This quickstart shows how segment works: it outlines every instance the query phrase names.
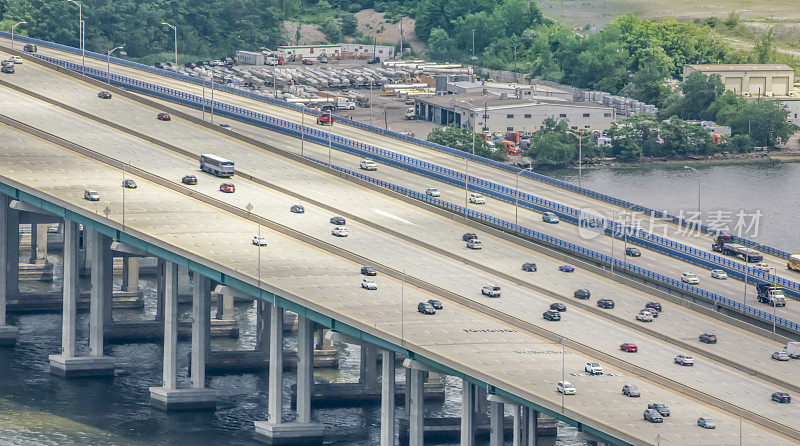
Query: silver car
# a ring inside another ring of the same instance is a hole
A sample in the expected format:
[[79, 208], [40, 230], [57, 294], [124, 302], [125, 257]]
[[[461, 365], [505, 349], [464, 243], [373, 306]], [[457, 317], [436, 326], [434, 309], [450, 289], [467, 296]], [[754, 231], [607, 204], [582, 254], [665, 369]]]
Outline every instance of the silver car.
[[697, 425], [706, 429], [715, 429], [715, 422], [711, 419], [706, 417], [702, 417], [697, 419]]
[[713, 269], [711, 272], [711, 277], [717, 279], [724, 280], [728, 277], [726, 272], [720, 269]]
[[89, 201], [98, 201], [100, 200], [100, 196], [98, 192], [93, 190], [87, 189], [84, 192], [84, 199], [88, 200]]
[[777, 351], [771, 354], [772, 359], [780, 361], [789, 361], [790, 359], [790, 355], [785, 351]]
[[426, 194], [427, 195], [433, 197], [440, 197], [441, 193], [440, 192], [437, 188], [427, 188], [425, 192]]

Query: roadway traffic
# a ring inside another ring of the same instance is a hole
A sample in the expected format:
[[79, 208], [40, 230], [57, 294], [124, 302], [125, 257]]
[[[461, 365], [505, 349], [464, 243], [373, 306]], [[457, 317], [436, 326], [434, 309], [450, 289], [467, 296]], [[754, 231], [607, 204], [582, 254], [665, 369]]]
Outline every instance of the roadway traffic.
[[[464, 165], [464, 160], [458, 157], [353, 127], [341, 125], [325, 128], [335, 134], [365, 143], [388, 149], [459, 171]], [[519, 190], [525, 192], [579, 209], [590, 209], [609, 219], [613, 214], [622, 215], [630, 210], [579, 194], [545, 183], [531, 179], [519, 178]], [[302, 122], [300, 113], [289, 109], [218, 90], [215, 97], [216, 100], [258, 111], [298, 124]], [[203, 91], [201, 86], [188, 82], [175, 79], [120, 65], [112, 64], [115, 73], [181, 90], [193, 94], [202, 95]], [[663, 235], [689, 246], [711, 253], [710, 242], [707, 237], [697, 237], [694, 232], [667, 222], [658, 222], [658, 229], [651, 231], [659, 235]], [[478, 163], [471, 163], [469, 168], [472, 175], [488, 179], [508, 187], [515, 187], [517, 178], [515, 174]], [[771, 271], [778, 276], [797, 281], [800, 277], [796, 274], [785, 270], [786, 260], [764, 254], [765, 262], [776, 269]], [[40, 46], [39, 52], [43, 54], [77, 63], [81, 63], [81, 56]], [[88, 58], [85, 64], [102, 70], [106, 68], [105, 61]], [[636, 213], [637, 220], [643, 222], [644, 229], [648, 230], [645, 222], [649, 222], [651, 217], [640, 213]], [[310, 118], [305, 120], [306, 124], [311, 124]]]
[[[246, 199], [254, 204], [256, 212], [262, 212], [257, 210], [264, 206], [269, 210], [268, 215], [272, 216], [283, 215], [292, 215], [287, 211], [291, 204], [292, 200], [281, 202], [281, 195], [270, 196], [267, 190], [249, 190], [250, 186], [238, 179], [236, 180], [238, 188], [237, 192], [232, 195], [228, 195], [226, 199], [234, 199], [241, 200]], [[185, 159], [182, 159], [186, 166], [175, 164], [177, 161], [170, 158], [161, 159], [155, 156], [159, 153], [163, 153], [165, 151], [159, 151], [153, 152], [152, 148], [148, 149], [148, 152], [137, 153], [134, 149], [136, 145], [136, 141], [133, 142], [126, 140], [130, 138], [125, 137], [125, 141], [118, 144], [109, 144], [119, 150], [123, 150], [135, 159], [146, 160], [147, 166], [152, 166], [155, 160], [160, 160], [156, 164], [160, 170], [168, 166], [175, 166], [175, 173], [169, 172], [169, 177], [174, 177], [177, 181], [180, 177], [181, 172], [185, 173], [187, 169], [193, 168], [190, 165], [196, 170], [196, 162]], [[427, 270], [429, 276], [431, 271], [438, 274], [434, 274], [435, 276], [456, 277], [463, 277], [463, 279], [455, 280], [452, 285], [445, 283], [445, 287], [448, 289], [457, 285], [463, 285], [468, 284], [469, 286], [465, 288], [464, 295], [468, 296], [471, 292], [477, 294], [477, 290], [488, 280], [492, 280], [494, 277], [476, 276], [481, 271], [469, 271], [458, 273], [459, 272], [441, 274], [442, 267], [436, 264], [442, 261], [436, 258], [432, 264], [425, 265], [425, 268], [417, 274], [413, 274], [409, 271], [409, 275], [428, 278], [427, 276], [422, 276]], [[530, 291], [524, 289], [520, 290], [516, 289], [512, 286], [507, 286], [503, 285], [504, 295], [502, 299], [497, 300], [497, 302], [512, 302], [514, 309], [513, 311], [517, 311], [519, 306], [526, 307], [530, 307]], [[114, 136], [113, 132], [101, 138], [95, 136], [102, 134], [102, 130], [85, 127], [85, 123], [82, 124], [83, 119], [75, 119], [75, 122], [70, 122], [66, 127], [74, 129], [75, 135], [70, 135], [70, 140], [79, 139], [81, 135], [95, 135], [92, 139], [105, 141], [102, 145], [109, 145], [108, 141], [113, 140], [119, 136]], [[376, 234], [374, 239], [367, 238], [367, 234], [370, 230], [367, 228], [354, 227], [363, 235], [358, 236], [362, 243], [366, 243], [366, 255], [375, 257], [374, 249], [370, 250], [369, 247], [380, 246], [389, 246], [393, 242], [398, 249], [405, 248], [403, 243], [398, 243], [398, 240], [391, 241], [384, 235], [382, 239], [380, 234]], [[291, 171], [294, 174], [298, 170], [296, 166], [291, 170], [287, 170], [286, 166], [282, 166], [276, 161], [280, 158], [269, 159], [265, 162], [262, 157], [262, 162], [263, 166], [259, 164], [251, 164], [250, 158], [246, 158], [245, 165], [259, 166], [258, 171], [263, 172], [268, 176], [271, 182], [275, 177], [279, 178], [287, 176], [279, 173], [282, 171], [287, 172]], [[330, 188], [330, 179], [326, 178], [323, 180], [306, 177], [292, 185], [297, 190], [302, 190], [314, 185], [327, 187], [330, 195], [334, 198], [344, 201], [342, 197], [351, 197], [352, 190], [343, 191], [338, 193]], [[463, 252], [463, 245], [459, 239], [460, 234], [458, 234], [462, 229], [451, 230], [452, 235], [446, 236], [440, 233], [434, 234], [434, 239], [441, 240], [447, 240], [446, 245], [450, 246], [449, 240], [456, 240], [459, 242], [451, 244], [453, 250], [459, 249]], [[567, 331], [571, 337], [575, 331], [581, 332], [586, 330], [579, 328], [588, 326], [586, 321], [579, 318], [584, 316], [572, 316], [571, 311], [574, 309], [571, 307], [567, 316], [562, 322], [567, 322], [567, 320], [573, 318], [578, 323], [578, 327], [570, 327]], [[525, 317], [530, 316], [530, 321], [538, 320], [542, 311], [547, 308], [551, 300], [544, 298], [538, 298], [541, 299], [537, 304], [536, 311], [532, 311]], [[310, 234], [320, 237], [326, 237], [330, 238], [327, 220], [325, 217], [323, 225], [317, 221], [316, 224], [321, 226], [308, 231]], [[408, 253], [401, 262], [406, 264], [418, 262], [421, 255], [425, 255], [417, 250]], [[185, 143], [202, 151], [209, 146], [205, 144], [209, 141], [203, 141], [199, 144], [200, 141], [195, 141], [190, 138]], [[436, 224], [429, 224], [429, 222], [425, 222], [419, 221], [423, 224], [415, 226], [425, 229], [421, 232], [426, 233], [431, 229], [442, 225], [442, 223]], [[519, 268], [518, 263], [511, 267], [506, 257], [500, 256], [497, 263], [501, 263], [506, 266], [497, 266], [498, 269], [504, 268]], [[42, 120], [41, 124], [45, 124], [52, 121], [57, 122], [61, 121], [62, 126], [67, 123], [61, 118], [50, 116], [44, 116]], [[365, 201], [360, 197], [354, 196], [355, 203], [354, 204], [357, 208], [354, 212], [359, 212], [358, 203], [362, 203], [360, 208], [363, 212], [363, 203], [368, 202], [372, 203], [373, 197]], [[487, 247], [480, 252], [481, 257], [479, 262], [489, 264], [491, 263], [484, 257], [492, 251], [488, 246], [487, 241]], [[214, 193], [219, 183], [216, 181], [209, 183], [200, 181], [212, 190], [205, 191], [209, 193]], [[406, 219], [406, 217], [413, 218], [402, 211], [395, 214], [393, 210], [390, 214], [394, 216]], [[354, 240], [353, 233], [354, 229], [351, 229], [351, 236], [346, 239], [334, 239], [335, 242], [349, 242]], [[500, 254], [506, 255], [510, 247], [514, 247], [519, 250], [515, 245], [509, 243], [508, 246], [503, 246]], [[526, 253], [515, 253], [518, 259], [526, 259], [531, 256], [530, 252]], [[178, 133], [184, 135], [185, 139], [189, 135], [194, 135], [198, 129], [194, 129], [190, 132], [183, 131]], [[551, 273], [550, 267], [542, 264], [539, 271]], [[668, 319], [670, 309], [661, 316], [658, 322]], [[613, 348], [616, 353], [619, 343], [614, 339], [614, 344], [606, 348]], [[127, 114], [127, 119], [135, 121], [137, 114]], [[254, 199], [267, 197], [264, 203], [254, 201]], [[223, 139], [226, 146], [230, 146], [233, 143], [227, 139]], [[296, 175], [292, 175], [289, 181], [296, 181], [299, 179]], [[322, 195], [324, 191], [320, 191], [320, 194], [311, 194], [315, 199], [319, 199], [318, 195]], [[387, 221], [395, 221], [397, 219], [385, 216]], [[603, 327], [601, 331], [617, 331]], [[274, 171], [270, 171], [266, 168], [275, 165]], [[168, 126], [174, 126], [178, 121], [172, 121]], [[379, 209], [392, 209], [384, 207], [382, 203]], [[316, 210], [306, 207], [310, 213]], [[259, 163], [254, 157], [252, 163]], [[146, 115], [153, 119], [152, 114], [148, 113]], [[320, 213], [325, 213], [325, 210], [317, 210]], [[415, 234], [416, 237], [422, 237], [422, 234]], [[247, 203], [240, 203], [241, 208]], [[268, 206], [272, 205], [277, 207], [273, 209]], [[587, 342], [592, 345], [592, 338]], [[717, 371], [717, 373], [725, 373], [725, 371]], [[398, 254], [393, 252], [388, 252], [388, 254]], [[555, 262], [552, 266], [555, 272]], [[699, 335], [699, 333], [695, 333], [693, 337]], [[665, 359], [670, 359], [668, 354]], [[241, 155], [247, 157], [247, 153]], [[597, 321], [591, 321], [594, 325]], [[349, 189], [354, 189], [351, 185]], [[493, 257], [498, 253], [493, 253]], [[431, 277], [431, 279], [436, 279], [436, 277]], [[490, 260], [494, 261], [495, 257]], [[544, 276], [548, 279], [551, 277]], [[768, 355], [769, 351], [764, 354]], [[632, 335], [630, 339], [634, 339]], [[250, 149], [251, 153], [254, 150]], [[630, 316], [633, 316], [634, 311]], [[565, 290], [568, 292], [572, 290]], [[643, 305], [638, 307], [642, 308]]]
[[[198, 258], [219, 270], [255, 283], [259, 279], [269, 289], [279, 290], [283, 296], [387, 339], [404, 343], [411, 349], [519, 395], [580, 419], [635, 444], [651, 444], [656, 435], [662, 436], [662, 444], [677, 444], [690, 437], [693, 444], [712, 445], [723, 444], [739, 436], [740, 421], [731, 415], [608, 367], [605, 376], [589, 376], [581, 371], [587, 358], [568, 348], [562, 356], [560, 346], [443, 298], [444, 308], [433, 316], [424, 316], [416, 311], [416, 303], [430, 296], [428, 292], [382, 274], [379, 290], [368, 291], [354, 285], [360, 281], [359, 265], [269, 229], [261, 228], [271, 243], [261, 248], [250, 245], [254, 222], [236, 216], [140, 177], [129, 175], [139, 187], [125, 198], [132, 211], [126, 213], [126, 229], [135, 234], [141, 231], [162, 245]], [[119, 224], [121, 219], [120, 175], [118, 170], [48, 144], [3, 126], [4, 146], [0, 161], [4, 174], [14, 181], [46, 189], [47, 198], [93, 216], [98, 205], [111, 207], [110, 218]], [[791, 440], [745, 421], [741, 426], [744, 444], [794, 444]], [[672, 415], [665, 423], [653, 424], [643, 421], [642, 412], [650, 401], [662, 402], [670, 407]], [[97, 203], [83, 200], [82, 195], [88, 181], [73, 172], [92, 172], [91, 183], [105, 199]], [[562, 399], [555, 386], [567, 372], [578, 393]], [[620, 390], [624, 384], [635, 384], [647, 396], [637, 399], [623, 396]], [[696, 421], [702, 415], [716, 420], [717, 428], [711, 431], [697, 427]], [[25, 168], [19, 169], [19, 157], [25, 158]]]

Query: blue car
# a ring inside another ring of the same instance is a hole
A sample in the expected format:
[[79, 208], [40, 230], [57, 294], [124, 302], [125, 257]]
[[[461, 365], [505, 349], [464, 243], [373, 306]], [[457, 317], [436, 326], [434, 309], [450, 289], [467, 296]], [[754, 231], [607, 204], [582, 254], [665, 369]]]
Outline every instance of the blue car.
[[639, 257], [642, 255], [640, 250], [638, 248], [632, 247], [628, 247], [624, 250], [627, 256], [635, 257]]
[[560, 267], [559, 265], [559, 270], [563, 272], [574, 272], [575, 270], [575, 268], [573, 266], [569, 265], [561, 265]]

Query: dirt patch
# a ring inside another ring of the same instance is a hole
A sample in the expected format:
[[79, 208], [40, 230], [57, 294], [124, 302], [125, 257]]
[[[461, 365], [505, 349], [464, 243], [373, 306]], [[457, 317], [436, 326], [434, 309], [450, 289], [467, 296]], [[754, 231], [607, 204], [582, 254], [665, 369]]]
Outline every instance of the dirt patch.
[[[311, 44], [320, 44], [327, 43], [327, 40], [325, 36], [319, 29], [317, 25], [309, 24], [301, 24], [297, 22], [292, 22], [288, 21], [283, 23], [286, 30], [287, 42], [290, 44], [306, 45]], [[299, 41], [295, 41], [298, 26], [301, 26], [300, 31], [300, 37]]]
[[[357, 12], [355, 15], [359, 22], [358, 29], [363, 35], [377, 39], [378, 44], [386, 43], [391, 44], [397, 44], [400, 40], [400, 23], [390, 23], [385, 20], [385, 14], [377, 12], [371, 8]], [[416, 37], [415, 32], [415, 20], [409, 17], [404, 17], [402, 21], [403, 23], [403, 35], [404, 47], [409, 46], [418, 54], [424, 52], [425, 46], [423, 42]]]

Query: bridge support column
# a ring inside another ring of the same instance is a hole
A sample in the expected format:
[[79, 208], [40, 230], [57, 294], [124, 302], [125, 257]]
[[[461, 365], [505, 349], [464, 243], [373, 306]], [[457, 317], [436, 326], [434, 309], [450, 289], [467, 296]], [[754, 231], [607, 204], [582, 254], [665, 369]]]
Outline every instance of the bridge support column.
[[395, 393], [396, 389], [395, 376], [395, 351], [383, 350], [382, 355], [381, 406], [381, 421], [380, 442], [381, 446], [393, 446], [395, 434]]
[[31, 264], [47, 264], [47, 256], [48, 250], [47, 241], [48, 234], [47, 232], [49, 224], [41, 224], [31, 223], [30, 261]]
[[475, 414], [474, 405], [475, 407], [475, 386], [468, 381], [462, 379], [462, 386], [461, 419], [460, 442], [461, 446], [475, 446], [475, 430], [474, 426]]
[[538, 430], [539, 412], [536, 410], [528, 408], [528, 427], [527, 431], [528, 435], [528, 446], [538, 446]]
[[299, 321], [298, 368], [298, 400], [297, 404], [298, 418], [295, 423], [285, 423], [282, 418], [283, 404], [283, 330], [284, 309], [272, 304], [269, 313], [269, 358], [268, 403], [268, 420], [254, 422], [256, 439], [269, 444], [321, 444], [324, 429], [323, 425], [310, 422], [310, 398], [313, 381], [313, 322], [301, 316]]
[[140, 259], [137, 257], [127, 256], [123, 257], [122, 272], [122, 283], [121, 290], [128, 292], [139, 292], [139, 282], [140, 270], [139, 266]]
[[11, 197], [0, 193], [0, 345], [11, 345], [15, 344], [18, 332], [18, 328], [7, 325], [6, 312], [6, 304], [9, 297], [16, 296], [19, 292], [18, 286], [19, 262], [19, 211], [9, 208]]
[[518, 405], [512, 405], [513, 429], [512, 446], [521, 446], [523, 442], [522, 431], [522, 408]]
[[361, 360], [359, 382], [368, 388], [377, 388], [378, 384], [377, 365], [377, 347], [371, 344], [361, 343], [360, 362]]
[[504, 442], [504, 403], [490, 400], [489, 404], [490, 408], [490, 446], [503, 446]]
[[410, 380], [406, 382], [406, 388], [409, 389], [405, 403], [409, 416], [409, 446], [422, 446], [424, 443], [424, 385], [426, 372], [436, 372], [429, 367], [414, 360], [406, 359], [403, 364], [407, 371], [407, 378], [410, 373]]
[[[91, 352], [88, 356], [75, 356], [75, 330], [79, 267], [78, 262], [78, 230], [76, 222], [66, 220], [65, 224], [64, 239], [64, 270], [63, 293], [62, 334], [62, 354], [49, 356], [51, 373], [65, 377], [114, 376], [114, 358], [103, 355], [103, 326], [106, 305], [110, 306], [111, 292], [111, 270], [110, 239], [94, 231], [90, 233], [94, 241], [94, 246], [99, 248], [93, 253], [92, 286], [90, 305], [90, 326], [89, 341]], [[100, 249], [100, 239], [104, 239], [105, 250]]]

